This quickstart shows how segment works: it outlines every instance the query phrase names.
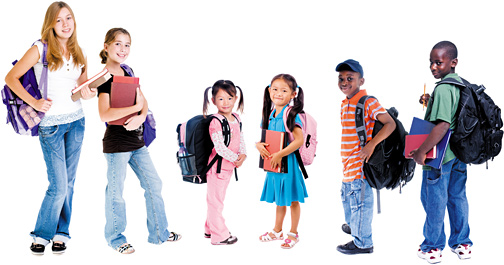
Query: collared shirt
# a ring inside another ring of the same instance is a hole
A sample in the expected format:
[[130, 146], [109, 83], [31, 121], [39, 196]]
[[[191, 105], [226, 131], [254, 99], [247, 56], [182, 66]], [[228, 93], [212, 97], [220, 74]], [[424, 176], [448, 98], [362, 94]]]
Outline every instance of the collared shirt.
[[[367, 95], [366, 90], [361, 90], [350, 99], [346, 98], [342, 101], [341, 110], [341, 123], [342, 127], [341, 144], [341, 154], [343, 166], [343, 174], [344, 172], [343, 182], [350, 182], [356, 179], [364, 178], [362, 170], [363, 162], [359, 156], [361, 148], [355, 125], [355, 112], [357, 103], [361, 97]], [[366, 100], [364, 109], [365, 119], [365, 123], [367, 139], [366, 142], [372, 139], [373, 128], [378, 114], [387, 113], [387, 112], [379, 103], [377, 99], [369, 98], [371, 99]]]

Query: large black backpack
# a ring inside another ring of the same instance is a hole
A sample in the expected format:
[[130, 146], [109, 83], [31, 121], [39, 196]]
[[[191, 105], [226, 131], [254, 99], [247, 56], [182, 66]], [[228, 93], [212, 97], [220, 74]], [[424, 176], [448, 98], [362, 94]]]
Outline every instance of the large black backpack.
[[[398, 115], [398, 111], [393, 107], [386, 110], [394, 120], [396, 124], [395, 130], [384, 140], [376, 146], [372, 155], [367, 162], [364, 162], [363, 168], [363, 172], [370, 186], [376, 189], [377, 193], [377, 201], [378, 213], [381, 213], [380, 200], [380, 191], [382, 188], [393, 189], [399, 187], [401, 192], [403, 186], [413, 178], [416, 165], [412, 159], [406, 159], [404, 156], [405, 138], [408, 133], [404, 128], [401, 122], [397, 119]], [[364, 114], [365, 101], [369, 98], [376, 98], [372, 96], [362, 96], [356, 107], [355, 118], [356, 128], [361, 147], [365, 146], [367, 137], [364, 121], [365, 113]], [[383, 125], [380, 121], [375, 121], [372, 138], [382, 129]]]
[[486, 88], [482, 85], [474, 85], [462, 78], [462, 83], [453, 78], [447, 78], [437, 83], [437, 85], [444, 84], [450, 84], [459, 87], [460, 91], [460, 96], [459, 103], [456, 114], [455, 128], [452, 133], [450, 140], [450, 147], [458, 159], [467, 164], [480, 164], [492, 159], [500, 153], [502, 146], [503, 131], [501, 130], [503, 123], [501, 116], [501, 110], [484, 91]]
[[[208, 161], [213, 148], [214, 148], [209, 132], [209, 126], [212, 120], [215, 119], [219, 120], [222, 126], [224, 142], [227, 147], [231, 140], [231, 133], [229, 124], [226, 118], [218, 113], [213, 115], [197, 115], [186, 122], [178, 125], [176, 130], [178, 135], [178, 143], [186, 148], [188, 154], [183, 157], [179, 157], [177, 152], [177, 160], [182, 169], [183, 181], [199, 184], [206, 183], [207, 179], [206, 174], [216, 162], [217, 164], [217, 173], [220, 173], [222, 161], [223, 158], [217, 154], [210, 162]], [[183, 167], [183, 163], [191, 163], [195, 166], [191, 167], [191, 172], [185, 172], [186, 168]], [[238, 115], [232, 114], [240, 123], [240, 131], [242, 126], [242, 125]], [[236, 168], [235, 169], [235, 178], [238, 180]]]

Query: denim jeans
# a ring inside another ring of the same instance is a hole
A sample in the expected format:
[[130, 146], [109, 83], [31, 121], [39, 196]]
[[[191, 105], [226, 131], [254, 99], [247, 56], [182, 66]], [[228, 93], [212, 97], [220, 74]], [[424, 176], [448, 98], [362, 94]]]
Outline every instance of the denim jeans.
[[106, 195], [105, 208], [106, 214], [105, 237], [109, 246], [115, 249], [127, 242], [126, 237], [122, 234], [126, 228], [126, 209], [125, 202], [122, 196], [124, 187], [124, 181], [126, 177], [127, 165], [129, 164], [137, 176], [144, 191], [147, 211], [148, 242], [155, 244], [160, 244], [166, 241], [171, 233], [167, 230], [168, 224], [165, 212], [164, 203], [161, 194], [162, 182], [157, 173], [151, 159], [147, 148], [145, 146], [137, 150], [129, 152], [113, 153], [105, 153], [108, 166], [107, 176], [108, 182], [106, 189]]
[[69, 231], [69, 227], [72, 210], [72, 200], [77, 167], [79, 160], [85, 125], [85, 118], [66, 124], [39, 127], [39, 139], [47, 169], [49, 185], [40, 209], [34, 231], [31, 234], [36, 243], [47, 245], [50, 240], [67, 242], [70, 238]]
[[[350, 226], [355, 245], [359, 248], [369, 248], [373, 246], [372, 237], [372, 224], [374, 200], [373, 191], [366, 180], [358, 179], [351, 182], [342, 182], [341, 195], [345, 216], [346, 223]], [[365, 194], [361, 194], [363, 190]]]
[[447, 208], [449, 218], [451, 231], [448, 243], [451, 248], [455, 248], [461, 244], [467, 244], [472, 245], [469, 236], [470, 229], [468, 222], [468, 204], [465, 187], [467, 176], [466, 164], [456, 158], [442, 165], [441, 169], [433, 169], [429, 171], [423, 171], [423, 180], [421, 190], [421, 200], [426, 214], [426, 218], [423, 230], [425, 239], [421, 245], [422, 252], [427, 252], [436, 248], [443, 250], [446, 243], [446, 238], [444, 230], [444, 222], [445, 212]]

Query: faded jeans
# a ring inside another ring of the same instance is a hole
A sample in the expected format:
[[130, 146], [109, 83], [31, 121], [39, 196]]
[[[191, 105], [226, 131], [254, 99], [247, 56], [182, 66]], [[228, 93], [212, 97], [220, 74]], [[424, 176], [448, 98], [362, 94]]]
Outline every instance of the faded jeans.
[[[341, 190], [341, 199], [342, 199], [346, 223], [350, 226], [352, 235], [354, 238], [354, 244], [359, 248], [369, 248], [373, 246], [372, 237], [372, 224], [374, 200], [372, 188], [371, 188], [366, 180], [357, 179], [351, 182], [343, 182]], [[364, 184], [364, 194], [361, 192]]]
[[168, 226], [163, 199], [161, 194], [162, 182], [157, 173], [151, 159], [147, 148], [145, 146], [137, 150], [129, 152], [113, 153], [105, 153], [108, 166], [107, 176], [108, 182], [106, 189], [106, 197], [105, 206], [106, 216], [105, 237], [109, 246], [115, 249], [127, 242], [126, 237], [122, 234], [126, 228], [126, 207], [124, 199], [122, 197], [128, 164], [132, 168], [140, 182], [141, 187], [145, 190], [144, 194], [147, 212], [148, 242], [155, 244], [160, 244], [166, 241], [169, 237], [170, 233], [167, 229]]

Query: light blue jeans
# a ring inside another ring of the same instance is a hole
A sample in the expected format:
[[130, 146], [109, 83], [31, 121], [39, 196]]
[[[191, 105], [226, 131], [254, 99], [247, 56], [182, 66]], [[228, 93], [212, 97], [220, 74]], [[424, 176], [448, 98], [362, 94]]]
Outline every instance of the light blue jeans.
[[425, 239], [421, 245], [422, 252], [427, 252], [436, 248], [443, 250], [446, 243], [446, 238], [444, 230], [444, 220], [446, 209], [448, 212], [451, 232], [448, 243], [451, 248], [455, 248], [461, 244], [465, 244], [472, 245], [469, 235], [470, 230], [468, 222], [468, 201], [466, 195], [467, 165], [456, 158], [442, 165], [441, 169], [433, 169], [429, 171], [423, 171], [423, 178], [421, 190], [421, 199], [426, 215], [423, 231]]
[[126, 228], [126, 211], [125, 202], [122, 196], [125, 182], [127, 166], [129, 164], [137, 176], [144, 191], [147, 211], [148, 242], [155, 244], [160, 244], [166, 241], [171, 233], [167, 230], [168, 224], [165, 212], [164, 203], [161, 194], [162, 182], [157, 173], [151, 159], [147, 148], [145, 146], [137, 150], [131, 152], [113, 153], [105, 153], [108, 166], [107, 176], [108, 182], [106, 189], [106, 195], [105, 208], [106, 214], [105, 237], [109, 246], [115, 249], [127, 242], [126, 237], [122, 234]]
[[47, 245], [50, 240], [67, 242], [70, 238], [69, 231], [69, 227], [72, 210], [72, 202], [76, 173], [84, 134], [85, 124], [85, 118], [66, 124], [51, 126], [39, 126], [39, 139], [47, 169], [49, 185], [40, 209], [34, 231], [30, 233], [34, 239], [35, 243]]
[[[366, 180], [358, 179], [351, 182], [343, 182], [341, 190], [341, 199], [342, 199], [346, 223], [350, 226], [355, 245], [359, 248], [369, 248], [373, 246], [372, 237], [372, 224], [374, 200], [373, 191]], [[365, 194], [361, 194], [363, 190]]]

